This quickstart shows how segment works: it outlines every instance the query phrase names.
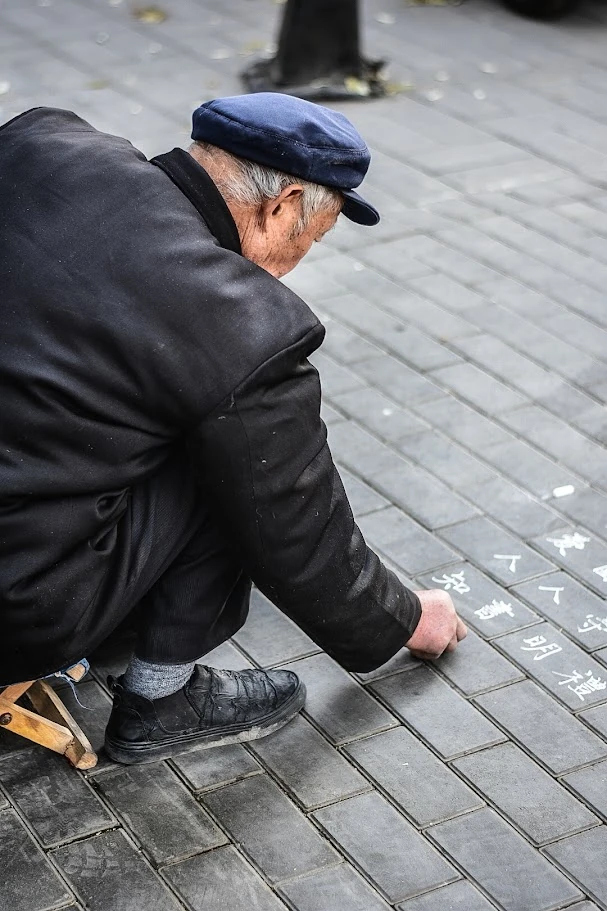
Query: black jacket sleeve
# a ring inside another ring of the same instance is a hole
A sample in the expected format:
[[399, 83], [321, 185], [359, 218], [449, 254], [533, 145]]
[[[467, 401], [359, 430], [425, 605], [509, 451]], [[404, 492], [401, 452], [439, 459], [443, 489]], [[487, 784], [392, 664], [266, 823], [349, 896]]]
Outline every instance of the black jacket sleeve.
[[389, 571], [365, 542], [353, 518], [349, 503], [326, 441], [326, 428], [320, 417], [320, 385], [317, 371], [306, 358], [321, 344], [325, 331], [319, 324], [298, 341], [265, 361], [196, 428], [190, 440], [196, 473], [231, 539], [238, 545], [243, 565], [259, 589], [346, 669], [364, 672], [382, 665], [398, 651], [412, 635], [421, 614], [420, 600]]

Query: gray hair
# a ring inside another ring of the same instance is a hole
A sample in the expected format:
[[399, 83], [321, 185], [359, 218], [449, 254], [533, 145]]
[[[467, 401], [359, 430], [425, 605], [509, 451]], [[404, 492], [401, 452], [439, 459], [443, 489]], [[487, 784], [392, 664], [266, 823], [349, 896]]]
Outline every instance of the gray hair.
[[298, 236], [307, 228], [312, 218], [321, 211], [331, 212], [337, 215], [342, 208], [343, 198], [339, 190], [307, 181], [286, 173], [234, 155], [210, 144], [198, 141], [193, 144], [214, 157], [224, 156], [232, 166], [227, 168], [225, 173], [218, 182], [219, 188], [223, 195], [230, 200], [244, 205], [257, 207], [268, 200], [275, 199], [288, 186], [295, 183], [302, 187], [302, 214], [295, 226], [295, 232]]

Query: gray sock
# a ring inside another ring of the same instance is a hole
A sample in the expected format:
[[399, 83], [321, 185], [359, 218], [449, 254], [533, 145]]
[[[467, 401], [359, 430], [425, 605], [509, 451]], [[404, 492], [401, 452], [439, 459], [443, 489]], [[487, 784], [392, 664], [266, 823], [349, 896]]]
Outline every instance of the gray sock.
[[124, 674], [123, 684], [126, 689], [148, 699], [153, 700], [171, 695], [183, 687], [190, 678], [195, 666], [195, 662], [190, 662], [183, 664], [161, 664], [148, 662], [133, 656]]

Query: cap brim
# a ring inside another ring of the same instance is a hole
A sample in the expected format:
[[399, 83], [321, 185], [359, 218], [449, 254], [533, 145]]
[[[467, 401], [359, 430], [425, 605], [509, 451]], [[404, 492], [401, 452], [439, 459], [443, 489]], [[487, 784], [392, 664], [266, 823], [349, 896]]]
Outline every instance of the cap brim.
[[357, 193], [353, 190], [341, 190], [344, 200], [344, 204], [341, 213], [350, 220], [356, 223], [367, 226], [372, 226], [378, 224], [380, 220], [380, 216], [377, 210], [373, 206]]

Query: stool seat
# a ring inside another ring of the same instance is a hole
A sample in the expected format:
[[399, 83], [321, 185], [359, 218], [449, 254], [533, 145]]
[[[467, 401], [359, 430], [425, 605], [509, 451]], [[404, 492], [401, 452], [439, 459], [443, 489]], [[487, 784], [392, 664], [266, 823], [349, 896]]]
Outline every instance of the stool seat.
[[[86, 736], [61, 700], [58, 694], [45, 679], [40, 679], [9, 685], [0, 692], [0, 730], [5, 729], [65, 756], [74, 767], [83, 770], [93, 768], [97, 763], [97, 756]], [[76, 682], [82, 678], [86, 672], [86, 666], [78, 664], [67, 673]], [[32, 711], [17, 704], [18, 700], [25, 695], [35, 711]]]

